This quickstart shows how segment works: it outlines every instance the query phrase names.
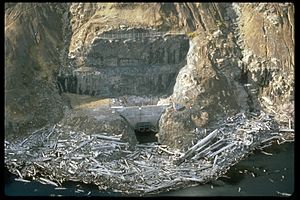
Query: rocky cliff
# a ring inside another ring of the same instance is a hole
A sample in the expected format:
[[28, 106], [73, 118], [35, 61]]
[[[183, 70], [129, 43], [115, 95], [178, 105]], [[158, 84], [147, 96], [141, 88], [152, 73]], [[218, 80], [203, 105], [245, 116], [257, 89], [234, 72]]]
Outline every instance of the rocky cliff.
[[6, 53], [5, 64], [6, 125], [7, 132], [21, 132], [57, 121], [62, 118], [64, 100], [61, 95], [67, 92], [95, 96], [99, 98], [110, 97], [120, 97], [124, 95], [151, 95], [161, 99], [159, 103], [178, 103], [186, 109], [179, 111], [170, 107], [161, 117], [158, 134], [160, 143], [179, 149], [185, 149], [192, 145], [193, 141], [205, 136], [205, 128], [216, 124], [218, 120], [240, 111], [258, 112], [262, 110], [275, 116], [276, 120], [286, 126], [293, 126], [294, 112], [294, 7], [291, 3], [117, 3], [29, 4], [6, 4], [5, 15], [5, 47]]
[[[124, 31], [103, 34], [94, 39], [89, 48], [81, 58], [83, 62], [78, 69], [78, 65], [74, 65], [74, 70], [69, 74], [61, 74], [58, 78], [59, 84], [61, 91], [103, 97], [116, 97], [124, 95], [147, 95], [151, 94], [155, 95], [162, 94], [171, 94], [179, 70], [186, 63], [186, 55], [189, 48], [189, 40], [183, 36], [150, 36], [156, 34], [151, 32], [139, 32], [133, 29], [129, 33]], [[109, 39], [105, 38], [108, 36], [112, 37]]]
[[63, 47], [63, 38], [62, 31], [63, 23], [61, 19], [63, 13], [66, 9], [65, 4], [40, 4], [19, 3], [15, 4], [5, 4], [5, 123], [6, 133], [15, 133], [21, 135], [30, 130], [43, 126], [49, 123], [56, 123], [63, 115], [62, 109], [63, 104], [61, 96], [57, 93], [56, 79], [57, 69], [60, 64], [60, 51]]
[[[294, 63], [293, 23], [292, 18], [293, 6], [288, 4], [218, 4], [215, 6], [211, 5], [211, 9], [219, 14], [214, 23], [220, 28], [216, 30], [208, 27], [194, 38], [187, 59], [189, 63], [180, 71], [174, 88], [174, 92], [170, 99], [181, 103], [190, 109], [182, 112], [183, 120], [178, 120], [178, 114], [173, 110], [166, 111], [161, 120], [161, 140], [170, 145], [180, 148], [187, 147], [186, 142], [195, 139], [200, 135], [194, 130], [207, 127], [210, 122], [214, 123], [219, 116], [240, 110], [251, 111], [257, 111], [262, 110], [275, 116], [276, 121], [293, 124], [293, 105]], [[177, 130], [186, 134], [176, 134]], [[173, 125], [176, 129], [168, 128]], [[279, 72], [279, 68], [285, 72]]]
[[287, 124], [289, 120], [294, 122], [294, 71], [295, 67], [294, 54], [295, 49], [294, 34], [294, 7], [289, 4], [270, 4], [262, 3], [258, 4], [241, 5], [239, 9], [239, 24], [241, 47], [242, 48], [244, 69], [247, 79], [253, 88], [257, 88], [257, 98], [262, 109], [271, 114], [275, 115], [276, 120]]

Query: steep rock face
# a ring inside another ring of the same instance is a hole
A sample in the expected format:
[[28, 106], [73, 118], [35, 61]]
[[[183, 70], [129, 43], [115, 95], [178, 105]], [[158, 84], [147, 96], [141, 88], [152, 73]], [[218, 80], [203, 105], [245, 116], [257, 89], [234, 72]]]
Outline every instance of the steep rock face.
[[58, 93], [55, 81], [55, 72], [59, 64], [59, 51], [62, 43], [61, 26], [62, 28], [61, 16], [65, 9], [65, 5], [61, 4], [40, 4], [19, 3], [15, 4], [6, 4], [5, 15], [5, 127], [6, 133], [25, 134], [28, 130], [40, 127], [48, 123], [52, 123], [58, 121], [62, 116], [62, 100]]
[[[215, 26], [206, 27], [204, 32], [200, 29], [197, 30], [195, 36], [190, 42], [190, 49], [187, 56], [187, 64], [178, 74], [172, 95], [166, 100], [170, 102], [175, 102], [185, 106], [186, 111], [177, 111], [173, 109], [169, 109], [161, 116], [160, 126], [159, 141], [178, 149], [185, 149], [192, 145], [192, 141], [204, 137], [205, 133], [203, 130], [217, 121], [221, 118], [242, 110], [250, 110], [249, 95], [245, 89], [241, 80], [242, 72], [238, 65], [238, 61], [241, 61], [241, 53], [236, 44], [230, 27], [228, 24], [232, 22], [224, 20], [217, 30], [213, 28], [218, 26], [218, 22], [216, 19]], [[202, 9], [211, 9], [220, 14], [220, 10], [225, 8], [221, 4], [216, 7], [213, 5]], [[226, 14], [218, 16], [218, 19], [227, 18]], [[188, 122], [190, 122], [188, 126], [184, 125]], [[179, 123], [177, 118], [182, 119]], [[184, 117], [189, 113], [188, 118]], [[178, 129], [177, 127], [186, 127]], [[172, 139], [176, 136], [176, 140]]]
[[244, 57], [243, 60], [248, 79], [251, 84], [258, 89], [256, 94], [262, 108], [267, 112], [275, 116], [278, 121], [288, 124], [288, 121], [294, 122], [294, 50], [295, 46], [294, 37], [294, 8], [292, 4], [275, 3], [271, 4], [262, 3], [258, 4], [242, 4], [236, 9], [241, 13], [239, 17], [242, 45]]
[[209, 28], [212, 29], [216, 29], [217, 27], [215, 20], [219, 20], [220, 16], [217, 4], [185, 3], [105, 3], [73, 3], [70, 7], [70, 19], [72, 26], [72, 35], [69, 52], [83, 52], [92, 42], [94, 38], [106, 31], [115, 30], [128, 27], [133, 28], [139, 28], [159, 30], [163, 31], [176, 30], [176, 31], [181, 30], [187, 32], [193, 31], [199, 28], [199, 30], [204, 31]]
[[[191, 145], [194, 138], [203, 137], [203, 129], [216, 122], [218, 118], [239, 111], [256, 111], [263, 110], [274, 115], [276, 120], [291, 125], [294, 115], [293, 98], [294, 86], [294, 65], [293, 6], [289, 4], [209, 4], [199, 12], [206, 12], [214, 21], [215, 26], [206, 27], [205, 18], [201, 24], [206, 28], [197, 30], [195, 38], [191, 41], [190, 50], [187, 57], [187, 65], [180, 71], [175, 84], [173, 94], [161, 102], [176, 102], [185, 106], [190, 111], [178, 111], [170, 109], [161, 117], [159, 141], [179, 149], [184, 149]], [[190, 118], [186, 117], [186, 112], [190, 112]], [[218, 17], [212, 15], [211, 13], [219, 13]], [[195, 124], [195, 119], [201, 122]]]
[[[185, 63], [186, 54], [188, 50], [189, 46], [188, 38], [181, 36], [156, 36], [151, 31], [150, 33], [146, 30], [132, 30], [129, 32], [120, 32], [106, 33], [94, 39], [89, 49], [84, 55], [76, 59], [84, 59], [82, 67], [77, 68], [76, 64], [71, 75], [63, 74], [58, 77], [59, 84], [62, 91], [101, 97], [116, 97], [124, 95], [147, 95], [171, 94], [174, 83], [179, 70]], [[108, 36], [113, 37], [112, 39], [105, 38]], [[123, 38], [116, 38], [121, 35]]]

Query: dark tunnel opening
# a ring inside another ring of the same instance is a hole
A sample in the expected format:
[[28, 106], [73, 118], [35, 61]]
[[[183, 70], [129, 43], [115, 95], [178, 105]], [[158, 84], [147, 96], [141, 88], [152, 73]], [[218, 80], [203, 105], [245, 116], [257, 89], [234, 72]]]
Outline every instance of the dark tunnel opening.
[[159, 142], [158, 141], [158, 137], [157, 139], [156, 135], [158, 132], [156, 128], [149, 122], [138, 122], [135, 128], [135, 133], [137, 140], [140, 144], [147, 143]]

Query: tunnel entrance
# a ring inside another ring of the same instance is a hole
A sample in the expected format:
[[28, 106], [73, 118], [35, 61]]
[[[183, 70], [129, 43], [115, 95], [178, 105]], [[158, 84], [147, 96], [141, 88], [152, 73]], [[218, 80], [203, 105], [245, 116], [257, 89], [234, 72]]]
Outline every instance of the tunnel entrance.
[[158, 140], [156, 136], [155, 136], [158, 131], [157, 130], [150, 122], [138, 122], [135, 127], [135, 134], [137, 139], [140, 144], [145, 143], [157, 142]]

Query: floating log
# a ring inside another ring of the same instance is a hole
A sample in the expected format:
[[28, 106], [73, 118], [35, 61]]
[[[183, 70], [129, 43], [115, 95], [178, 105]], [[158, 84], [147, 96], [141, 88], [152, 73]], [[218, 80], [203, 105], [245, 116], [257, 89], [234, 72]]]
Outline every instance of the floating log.
[[215, 138], [218, 132], [217, 128], [216, 130], [213, 131], [204, 138], [195, 144], [194, 146], [187, 150], [185, 154], [181, 156], [177, 159], [176, 164], [179, 165], [186, 159], [190, 157], [194, 153], [197, 148], [209, 142]]
[[44, 178], [40, 178], [40, 180], [48, 184], [55, 185], [53, 186], [59, 187], [57, 186], [59, 185], [54, 182], [48, 179]]
[[282, 196], [291, 196], [291, 194], [289, 193], [282, 192], [276, 191], [276, 193]]
[[284, 128], [286, 129], [281, 128], [283, 129], [279, 129], [279, 132], [294, 132], [294, 129], [288, 128], [290, 129]]
[[117, 141], [117, 142], [121, 141], [121, 138], [114, 137], [110, 136], [108, 136], [97, 134], [93, 134], [90, 136], [96, 137], [98, 139], [102, 139], [106, 140]]
[[261, 143], [263, 143], [276, 139], [281, 139], [281, 137], [279, 136], [273, 136], [268, 138], [267, 138], [261, 141]]
[[17, 168], [16, 171], [21, 179], [23, 179], [23, 177], [19, 170]]
[[16, 181], [28, 183], [31, 182], [31, 181], [20, 178], [15, 178], [14, 180]]
[[157, 187], [151, 188], [144, 191], [146, 193], [150, 193], [161, 189], [170, 187], [174, 185], [180, 181], [182, 180], [180, 179], [177, 179], [170, 181], [161, 185]]
[[176, 154], [172, 152], [163, 148], [159, 146], [158, 147], [159, 149], [169, 154], [173, 155]]
[[53, 189], [57, 190], [66, 190], [68, 188], [60, 187], [57, 187]]
[[208, 158], [213, 157], [218, 154], [224, 151], [229, 148], [230, 148], [236, 144], [232, 143], [228, 145], [224, 147], [223, 147], [217, 151], [207, 156]]
[[54, 131], [54, 130], [56, 126], [57, 125], [54, 125], [51, 130], [47, 137], [47, 139], [48, 141], [50, 137]]
[[68, 154], [72, 153], [81, 148], [92, 141], [93, 141], [93, 138], [87, 141], [82, 142], [80, 145], [68, 153]]
[[203, 157], [207, 155], [210, 152], [222, 145], [223, 145], [223, 142], [227, 140], [222, 139], [220, 140], [215, 143], [211, 145], [207, 148], [196, 154], [192, 159], [194, 160], [198, 160]]
[[274, 154], [270, 153], [264, 151], [262, 151], [260, 152], [266, 155], [272, 156]]
[[215, 167], [218, 159], [218, 155], [216, 155], [214, 159], [213, 165], [213, 169]]

